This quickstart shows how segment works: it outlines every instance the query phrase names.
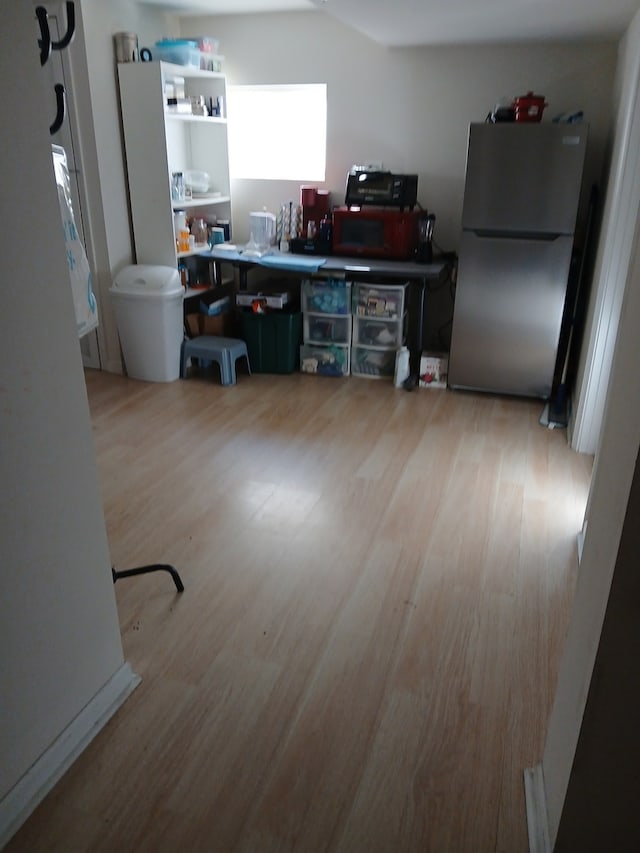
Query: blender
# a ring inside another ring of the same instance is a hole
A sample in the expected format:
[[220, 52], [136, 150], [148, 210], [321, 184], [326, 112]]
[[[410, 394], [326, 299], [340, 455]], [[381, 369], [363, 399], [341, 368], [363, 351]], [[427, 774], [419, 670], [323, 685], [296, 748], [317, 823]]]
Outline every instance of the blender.
[[418, 224], [418, 238], [417, 261], [423, 263], [431, 263], [433, 259], [433, 231], [436, 218], [434, 214], [429, 214], [421, 217]]

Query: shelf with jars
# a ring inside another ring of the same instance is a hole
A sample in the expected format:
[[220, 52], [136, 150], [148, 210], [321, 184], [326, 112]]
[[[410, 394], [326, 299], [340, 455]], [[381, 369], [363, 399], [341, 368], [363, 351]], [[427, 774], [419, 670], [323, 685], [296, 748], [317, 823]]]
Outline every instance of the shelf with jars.
[[[133, 231], [137, 261], [145, 264], [176, 265], [179, 259], [197, 254], [207, 247], [207, 236], [192, 235], [196, 239], [181, 244], [175, 223], [178, 212], [184, 212], [188, 227], [196, 220], [202, 219], [207, 229], [231, 220], [231, 208], [227, 124], [224, 112], [226, 101], [226, 79], [222, 73], [162, 62], [118, 63], [120, 95]], [[176, 195], [176, 175], [182, 175], [182, 195]], [[181, 110], [192, 109], [193, 113], [172, 111], [174, 102], [179, 102]], [[198, 178], [191, 187], [186, 179], [190, 174]]]

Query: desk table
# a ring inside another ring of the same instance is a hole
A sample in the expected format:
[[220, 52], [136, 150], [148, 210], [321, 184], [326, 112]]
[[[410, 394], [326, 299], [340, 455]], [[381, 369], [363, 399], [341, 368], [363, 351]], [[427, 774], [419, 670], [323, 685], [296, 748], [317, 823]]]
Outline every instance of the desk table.
[[331, 256], [325, 257], [284, 253], [274, 250], [262, 256], [249, 255], [235, 248], [223, 248], [218, 246], [200, 254], [214, 263], [216, 281], [222, 281], [220, 266], [223, 262], [231, 264], [238, 270], [240, 291], [246, 291], [248, 287], [248, 274], [252, 269], [261, 268], [294, 274], [300, 278], [344, 276], [350, 279], [371, 282], [380, 279], [399, 282], [408, 281], [410, 285], [408, 305], [410, 333], [410, 385], [417, 385], [421, 354], [423, 347], [423, 321], [425, 296], [428, 286], [434, 287], [445, 283], [451, 273], [451, 265], [447, 262], [423, 263], [366, 258]]

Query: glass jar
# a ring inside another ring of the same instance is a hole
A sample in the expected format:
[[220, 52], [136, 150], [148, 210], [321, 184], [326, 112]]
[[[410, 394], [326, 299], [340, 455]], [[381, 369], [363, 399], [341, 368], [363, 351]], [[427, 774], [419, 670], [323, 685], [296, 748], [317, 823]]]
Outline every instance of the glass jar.
[[171, 194], [173, 202], [185, 201], [185, 186], [182, 172], [173, 172], [172, 175]]
[[193, 219], [191, 226], [191, 233], [194, 238], [196, 245], [203, 245], [207, 244], [208, 238], [208, 231], [206, 221], [201, 217], [197, 217]]

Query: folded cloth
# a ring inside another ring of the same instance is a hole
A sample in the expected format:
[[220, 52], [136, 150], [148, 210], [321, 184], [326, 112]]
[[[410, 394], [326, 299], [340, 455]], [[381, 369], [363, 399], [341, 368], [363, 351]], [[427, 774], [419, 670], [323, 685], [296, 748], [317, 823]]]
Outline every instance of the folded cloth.
[[304, 272], [316, 272], [327, 260], [322, 257], [309, 257], [292, 254], [278, 253], [263, 255], [258, 261], [261, 265], [269, 267]]
[[274, 251], [263, 255], [254, 254], [240, 250], [233, 244], [216, 244], [212, 249], [201, 252], [200, 256], [233, 263], [244, 261], [276, 269], [283, 269], [302, 272], [315, 272], [326, 262], [326, 258], [314, 256], [304, 256]]

